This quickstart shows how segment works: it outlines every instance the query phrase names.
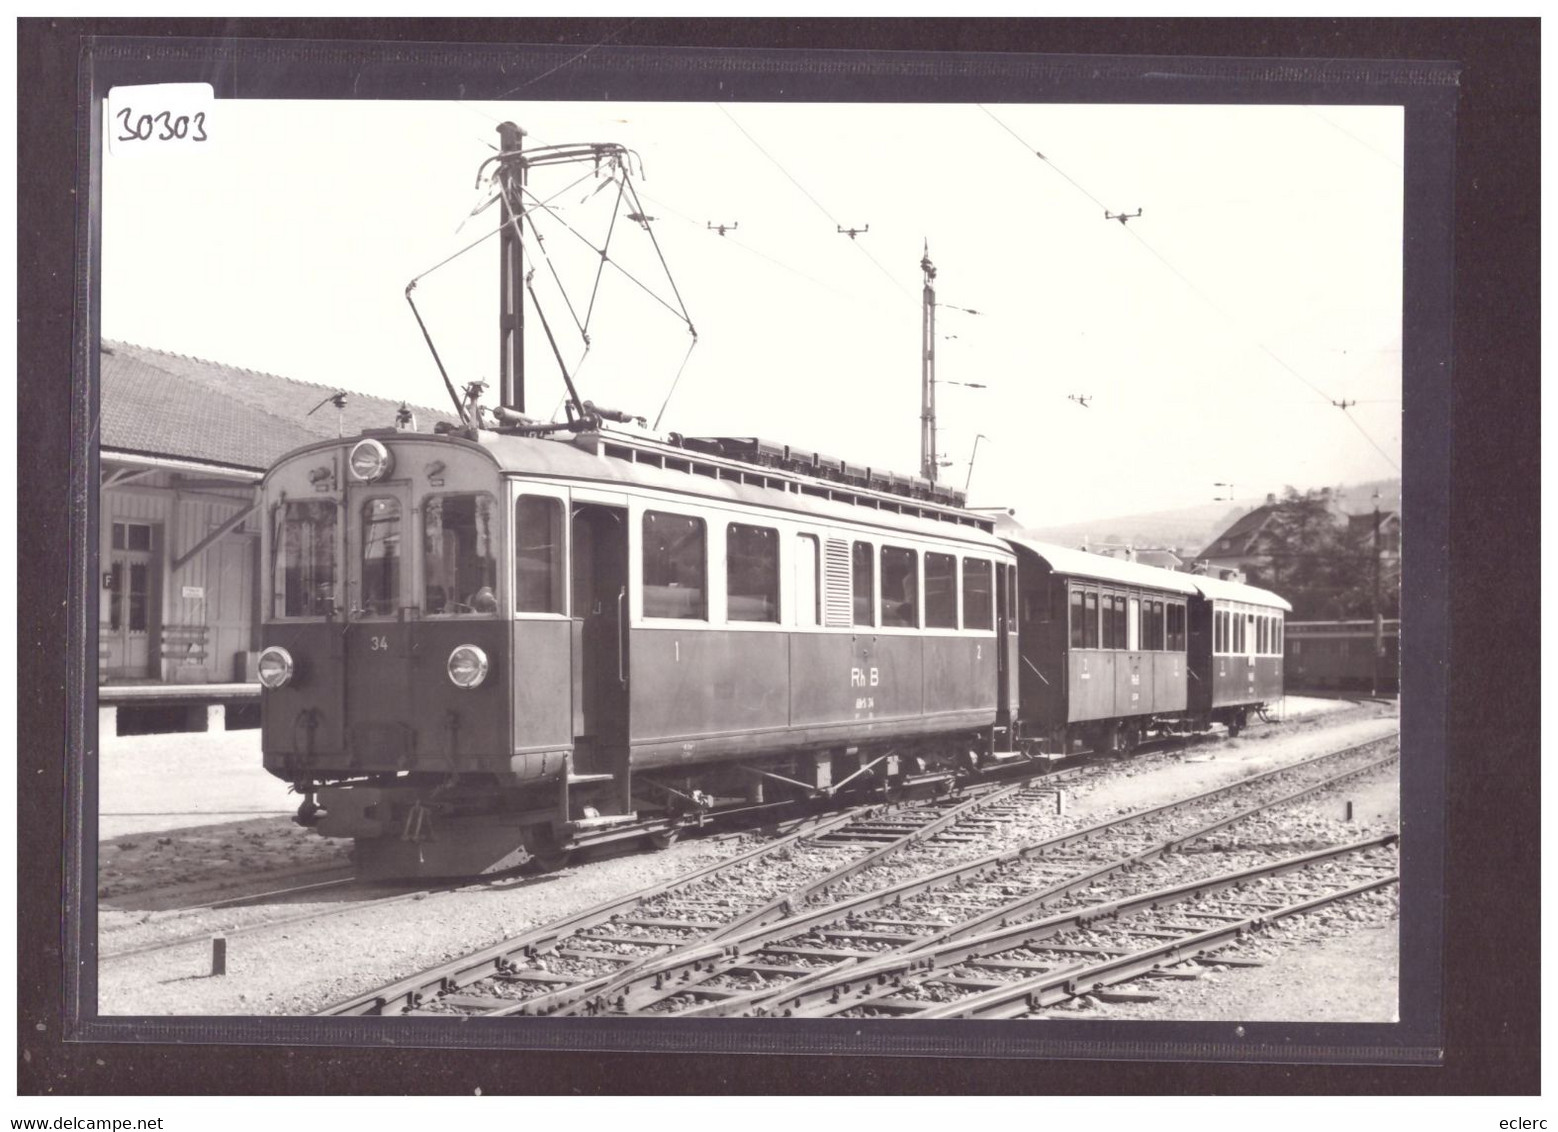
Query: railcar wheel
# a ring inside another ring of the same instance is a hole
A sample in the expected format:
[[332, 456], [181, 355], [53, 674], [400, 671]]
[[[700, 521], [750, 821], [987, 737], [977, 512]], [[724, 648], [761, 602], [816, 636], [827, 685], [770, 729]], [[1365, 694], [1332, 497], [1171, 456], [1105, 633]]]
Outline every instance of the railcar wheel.
[[566, 867], [571, 861], [573, 851], [558, 844], [550, 830], [540, 826], [541, 832], [537, 832], [535, 828], [524, 838], [524, 848], [529, 857], [522, 867], [524, 871], [532, 873], [551, 873]]
[[678, 841], [681, 831], [678, 827], [661, 832], [650, 834], [648, 839], [652, 847], [658, 850], [666, 850], [670, 848]]
[[566, 867], [572, 860], [572, 850], [564, 849], [548, 849], [537, 852], [532, 850], [529, 859], [523, 867], [524, 871], [539, 874], [556, 872]]
[[1245, 726], [1245, 718], [1243, 710], [1233, 713], [1229, 718], [1227, 724], [1228, 733], [1230, 738], [1238, 736]]

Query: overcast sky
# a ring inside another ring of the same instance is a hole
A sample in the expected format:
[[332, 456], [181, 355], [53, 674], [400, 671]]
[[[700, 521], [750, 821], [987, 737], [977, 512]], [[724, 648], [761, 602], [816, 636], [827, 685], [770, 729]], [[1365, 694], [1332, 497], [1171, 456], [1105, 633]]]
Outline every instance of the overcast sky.
[[[757, 435], [904, 473], [918, 471], [922, 247], [938, 267], [938, 378], [988, 387], [937, 386], [944, 480], [962, 487], [977, 434], [982, 434], [970, 502], [1012, 506], [1033, 527], [1205, 503], [1230, 481], [1239, 497], [1399, 475], [1401, 430], [1402, 115], [1399, 108], [1053, 105], [495, 104], [220, 102], [204, 157], [106, 157], [103, 184], [103, 336], [330, 386], [448, 408], [441, 380], [402, 293], [408, 282], [497, 226], [496, 208], [468, 217], [489, 193], [475, 181], [505, 119], [528, 130], [527, 146], [610, 140], [635, 150], [634, 181], [671, 275], [669, 282], [644, 228], [619, 219], [609, 253], [643, 285], [608, 267], [592, 309], [588, 352], [544, 262], [536, 274], [547, 316], [584, 397], [645, 416], [683, 434]], [[497, 239], [490, 239], [419, 280], [417, 300], [454, 381], [497, 381]], [[618, 190], [582, 166], [535, 170], [531, 188], [598, 247]], [[544, 245], [582, 320], [599, 257], [552, 220]], [[535, 314], [528, 316], [528, 411], [550, 417], [563, 386]], [[696, 345], [677, 315], [677, 291], [698, 333]], [[1104, 210], [1143, 213], [1122, 226]], [[706, 224], [740, 224], [722, 238]], [[870, 228], [853, 240], [836, 228]]]

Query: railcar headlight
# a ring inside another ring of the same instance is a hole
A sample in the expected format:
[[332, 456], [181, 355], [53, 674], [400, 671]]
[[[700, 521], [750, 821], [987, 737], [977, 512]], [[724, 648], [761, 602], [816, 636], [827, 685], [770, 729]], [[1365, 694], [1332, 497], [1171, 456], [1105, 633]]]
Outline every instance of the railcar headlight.
[[263, 686], [270, 689], [277, 689], [289, 682], [294, 674], [295, 667], [293, 659], [287, 649], [277, 646], [271, 646], [263, 650], [258, 659], [257, 664], [258, 677]]
[[393, 459], [390, 453], [382, 443], [374, 439], [363, 439], [354, 446], [350, 453], [349, 464], [352, 474], [358, 479], [364, 482], [375, 482], [388, 476], [393, 466]]
[[447, 666], [448, 676], [456, 686], [468, 689], [478, 687], [486, 678], [489, 668], [489, 662], [486, 653], [479, 647], [467, 644], [456, 647], [450, 654]]

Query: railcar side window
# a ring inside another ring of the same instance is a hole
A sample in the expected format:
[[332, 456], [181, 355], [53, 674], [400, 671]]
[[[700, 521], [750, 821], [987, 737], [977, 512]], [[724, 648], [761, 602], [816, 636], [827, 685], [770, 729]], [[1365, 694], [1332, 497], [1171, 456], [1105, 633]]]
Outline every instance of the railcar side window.
[[424, 611], [431, 615], [496, 615], [496, 560], [497, 518], [491, 496], [472, 493], [428, 497], [424, 505], [423, 571], [424, 575]]
[[853, 624], [858, 625], [874, 626], [874, 557], [872, 544], [855, 541], [852, 554], [853, 600]]
[[1171, 602], [1167, 604], [1166, 615], [1167, 648], [1172, 651], [1186, 651], [1185, 629], [1185, 606], [1176, 602]]
[[817, 535], [797, 534], [795, 540], [794, 583], [795, 624], [799, 626], [817, 626], [822, 624], [820, 570], [820, 547]]
[[1088, 590], [1084, 592], [1085, 604], [1085, 610], [1083, 619], [1084, 635], [1082, 647], [1087, 648], [1099, 648], [1099, 616], [1098, 607], [1099, 593], [1094, 590]]
[[1085, 631], [1086, 619], [1084, 609], [1084, 592], [1079, 589], [1071, 589], [1070, 594], [1070, 648], [1077, 649], [1085, 647], [1086, 636]]
[[[963, 581], [963, 629], [987, 630], [992, 628], [994, 611], [991, 562], [975, 558], [965, 558], [962, 565]], [[1047, 620], [1047, 610], [1041, 600], [1036, 603], [1039, 618]]]
[[388, 498], [368, 499], [361, 507], [361, 612], [370, 615], [392, 615], [400, 603], [401, 511], [399, 501]]
[[335, 503], [324, 501], [287, 502], [280, 510], [274, 552], [274, 617], [327, 616], [334, 612], [337, 580], [336, 545], [337, 509]]
[[881, 549], [881, 623], [884, 627], [917, 627], [919, 623], [917, 607], [918, 589], [917, 551], [884, 545]]
[[707, 620], [706, 530], [703, 519], [675, 514], [647, 511], [643, 515], [643, 616], [701, 620]]
[[779, 532], [770, 528], [729, 523], [726, 534], [727, 597], [727, 620], [732, 621], [778, 622], [779, 618]]
[[957, 579], [957, 559], [953, 556], [928, 551], [925, 556], [925, 588], [926, 628], [957, 628], [958, 608]]
[[517, 612], [540, 613], [564, 613], [564, 566], [563, 505], [561, 500], [544, 496], [522, 495], [517, 499], [515, 517], [515, 553], [516, 563], [515, 608]]

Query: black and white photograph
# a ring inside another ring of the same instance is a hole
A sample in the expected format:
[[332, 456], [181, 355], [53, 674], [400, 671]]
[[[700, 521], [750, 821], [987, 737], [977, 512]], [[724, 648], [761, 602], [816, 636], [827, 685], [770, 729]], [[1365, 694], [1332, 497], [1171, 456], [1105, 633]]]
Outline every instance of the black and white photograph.
[[792, 74], [773, 53], [416, 49], [360, 67], [366, 89], [298, 76], [351, 73], [351, 51], [262, 55], [246, 84], [221, 43], [180, 53], [102, 41], [93, 72], [87, 319], [77, 350], [85, 451], [80, 760], [73, 769], [75, 1024], [91, 1040], [504, 1049], [913, 1054], [1434, 1065], [1442, 1058], [1449, 353], [1452, 64], [1402, 62], [1281, 69], [1195, 59], [1173, 85], [1145, 64], [1013, 56], [990, 74], [954, 56], [816, 54]]
[[[1400, 107], [626, 103], [217, 102], [202, 119], [210, 153], [130, 154], [144, 112], [127, 98], [105, 123], [103, 247], [98, 987], [103, 1013], [830, 1018], [1085, 1018], [1393, 1022], [1397, 1016], [1403, 114]], [[165, 984], [212, 962], [222, 977]]]

